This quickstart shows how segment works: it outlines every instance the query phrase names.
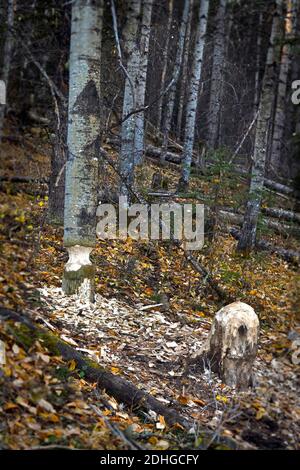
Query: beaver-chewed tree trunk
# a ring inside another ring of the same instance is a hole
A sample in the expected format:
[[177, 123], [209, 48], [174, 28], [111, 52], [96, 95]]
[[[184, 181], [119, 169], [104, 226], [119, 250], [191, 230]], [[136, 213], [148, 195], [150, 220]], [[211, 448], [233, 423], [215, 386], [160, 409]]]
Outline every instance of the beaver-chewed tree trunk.
[[89, 255], [96, 243], [96, 222], [98, 171], [98, 161], [100, 125], [100, 66], [101, 30], [103, 11], [103, 1], [74, 0], [72, 8], [72, 23], [70, 57], [70, 75], [68, 121], [68, 157], [66, 171], [64, 223], [64, 244], [69, 254], [69, 259], [65, 269], [63, 281], [63, 289], [68, 294], [79, 294], [87, 300], [93, 300], [94, 282], [94, 269], [89, 259]]
[[241, 390], [244, 390], [253, 384], [252, 372], [252, 368], [256, 355], [259, 330], [259, 320], [253, 308], [245, 303], [239, 302], [234, 302], [220, 309], [215, 316], [202, 359], [204, 358], [206, 365], [219, 375], [223, 382], [231, 387]]

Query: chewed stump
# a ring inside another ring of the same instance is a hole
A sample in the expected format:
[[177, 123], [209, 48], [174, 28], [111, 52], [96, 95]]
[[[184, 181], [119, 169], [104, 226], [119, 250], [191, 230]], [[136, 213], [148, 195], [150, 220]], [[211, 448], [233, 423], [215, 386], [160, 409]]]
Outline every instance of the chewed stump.
[[218, 374], [223, 382], [231, 387], [241, 390], [244, 390], [253, 384], [252, 372], [252, 368], [257, 352], [257, 347], [259, 331], [259, 320], [253, 308], [245, 303], [241, 302], [234, 302], [224, 307], [218, 311], [214, 319], [204, 352], [204, 358], [205, 362], [212, 370]]
[[69, 256], [69, 258], [64, 271], [62, 286], [64, 292], [68, 295], [76, 294], [80, 297], [82, 301], [94, 301], [94, 283], [95, 269], [90, 260], [89, 256], [92, 249], [91, 247], [87, 247], [76, 245], [75, 246], [67, 248]]

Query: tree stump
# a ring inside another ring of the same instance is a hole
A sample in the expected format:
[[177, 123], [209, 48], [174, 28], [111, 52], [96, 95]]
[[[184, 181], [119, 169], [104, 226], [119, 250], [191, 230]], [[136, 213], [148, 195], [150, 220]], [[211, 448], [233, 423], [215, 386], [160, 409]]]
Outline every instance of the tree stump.
[[206, 365], [219, 375], [223, 382], [233, 388], [244, 390], [253, 384], [252, 372], [252, 368], [257, 352], [257, 346], [259, 330], [259, 320], [253, 308], [245, 303], [241, 302], [234, 302], [224, 307], [217, 312], [205, 347], [203, 357]]

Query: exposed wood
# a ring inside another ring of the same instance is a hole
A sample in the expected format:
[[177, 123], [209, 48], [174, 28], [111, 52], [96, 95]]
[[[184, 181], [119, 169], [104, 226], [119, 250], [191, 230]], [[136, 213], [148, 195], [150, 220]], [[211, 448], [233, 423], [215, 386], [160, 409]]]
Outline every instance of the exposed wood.
[[257, 352], [257, 348], [259, 329], [259, 321], [255, 312], [252, 307], [242, 302], [234, 302], [220, 309], [215, 316], [208, 339], [203, 352], [199, 359], [200, 361], [204, 360], [208, 367], [219, 375], [223, 382], [233, 388], [241, 390], [245, 390], [253, 384], [252, 368]]

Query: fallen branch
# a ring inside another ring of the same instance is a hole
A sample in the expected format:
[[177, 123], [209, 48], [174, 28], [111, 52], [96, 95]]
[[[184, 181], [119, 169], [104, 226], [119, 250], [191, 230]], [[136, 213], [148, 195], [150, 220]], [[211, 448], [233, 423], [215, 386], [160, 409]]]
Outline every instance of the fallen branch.
[[21, 176], [0, 176], [0, 182], [4, 182], [21, 183], [31, 183], [48, 184], [49, 180], [46, 178], [40, 178]]
[[[264, 240], [257, 240], [255, 245], [259, 250], [268, 251], [277, 255], [287, 261], [297, 265], [300, 264], [300, 253], [294, 250], [290, 250], [280, 247], [272, 245], [271, 243]], [[239, 240], [240, 235], [240, 231], [239, 230], [235, 228], [231, 228], [230, 230], [230, 234], [237, 240]]]
[[[268, 228], [273, 230], [277, 233], [281, 235], [289, 235], [300, 236], [300, 228], [295, 226], [282, 223], [272, 220], [268, 218], [263, 218], [262, 220]], [[226, 221], [232, 224], [241, 225], [243, 224], [244, 216], [245, 215], [223, 210], [219, 210], [218, 215], [221, 219]]]
[[300, 213], [299, 213], [292, 211], [286, 210], [279, 208], [270, 208], [264, 207], [263, 209], [262, 207], [262, 212], [271, 217], [280, 219], [288, 221], [296, 222], [300, 223]]
[[[0, 320], [5, 321], [11, 320], [19, 324], [16, 328], [10, 328], [10, 332], [18, 343], [23, 347], [28, 348], [37, 340], [45, 346], [52, 354], [61, 356], [66, 361], [74, 360], [76, 363], [76, 368], [84, 373], [84, 379], [91, 383], [97, 383], [99, 389], [104, 390], [110, 395], [116, 399], [119, 403], [123, 403], [133, 410], [137, 410], [141, 409], [148, 413], [153, 410], [157, 415], [163, 415], [168, 425], [172, 426], [178, 424], [187, 431], [194, 427], [194, 423], [183, 417], [175, 410], [166, 406], [158, 400], [149, 394], [122, 377], [107, 371], [105, 368], [85, 357], [60, 338], [40, 327], [27, 317], [4, 307], [0, 307]], [[219, 443], [229, 448], [233, 449], [237, 449], [237, 443], [232, 439], [217, 435]], [[209, 441], [213, 433], [210, 429], [200, 429], [197, 435], [202, 435], [205, 449], [205, 443]]]

